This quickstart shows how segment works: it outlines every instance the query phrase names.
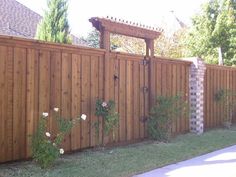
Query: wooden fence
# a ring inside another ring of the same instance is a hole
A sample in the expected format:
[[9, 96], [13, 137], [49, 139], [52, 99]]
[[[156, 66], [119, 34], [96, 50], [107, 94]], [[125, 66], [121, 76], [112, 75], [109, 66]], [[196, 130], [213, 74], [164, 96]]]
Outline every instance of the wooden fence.
[[[213, 65], [206, 65], [206, 72], [204, 82], [205, 80], [204, 92], [205, 96], [204, 105], [205, 110], [204, 111], [204, 124], [205, 128], [211, 128], [219, 126], [222, 126], [222, 124], [225, 120], [227, 116], [227, 111], [229, 111], [229, 107], [228, 107], [222, 102], [217, 101], [215, 98], [216, 94], [221, 90], [229, 90], [235, 92], [236, 90], [236, 68], [232, 67]], [[234, 110], [233, 117], [233, 121], [236, 121], [236, 113]]]
[[[104, 99], [105, 87], [104, 88], [105, 68], [104, 63], [105, 51], [101, 49], [96, 49], [40, 42], [36, 41], [10, 37], [0, 36], [0, 146], [0, 162], [3, 162], [28, 158], [31, 154], [30, 146], [32, 133], [34, 132], [38, 124], [39, 117], [42, 112], [48, 112], [51, 116], [54, 107], [60, 108], [60, 114], [65, 117], [75, 117], [83, 113], [87, 115], [87, 120], [82, 122], [74, 127], [63, 143], [63, 148], [67, 151], [71, 151], [96, 146], [99, 142], [103, 142], [105, 138], [102, 132], [102, 126], [99, 127], [99, 137], [97, 138], [93, 124], [98, 119], [95, 115], [95, 103], [98, 98]], [[147, 66], [143, 64], [143, 56], [115, 53], [111, 52], [109, 60], [109, 87], [110, 99], [116, 100], [116, 108], [120, 116], [118, 128], [115, 131], [115, 137], [111, 135], [109, 139], [106, 143], [114, 143], [136, 141], [147, 137], [146, 119], [152, 103], [154, 99], [157, 95], [174, 95], [179, 93], [183, 94], [185, 99], [188, 100], [188, 80], [190, 62], [188, 62], [158, 58], [152, 58]], [[178, 121], [173, 124], [173, 132], [177, 133], [189, 131], [188, 118], [183, 116]], [[55, 123], [51, 118], [48, 124], [48, 130], [53, 134], [56, 130]]]

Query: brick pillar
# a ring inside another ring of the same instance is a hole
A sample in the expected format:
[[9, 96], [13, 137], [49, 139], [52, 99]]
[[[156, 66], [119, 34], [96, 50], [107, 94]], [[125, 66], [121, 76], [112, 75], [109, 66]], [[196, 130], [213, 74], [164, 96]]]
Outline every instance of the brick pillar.
[[206, 67], [206, 66], [203, 60], [199, 58], [192, 58], [188, 59], [184, 59], [192, 62], [190, 69], [189, 81], [190, 99], [190, 131], [194, 133], [199, 134], [203, 133], [204, 129], [204, 78]]

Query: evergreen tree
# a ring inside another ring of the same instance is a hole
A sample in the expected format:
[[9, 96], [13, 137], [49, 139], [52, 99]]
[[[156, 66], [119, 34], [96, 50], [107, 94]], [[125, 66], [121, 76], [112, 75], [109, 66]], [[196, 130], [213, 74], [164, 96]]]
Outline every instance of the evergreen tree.
[[220, 46], [223, 55], [224, 63], [227, 65], [236, 65], [236, 42], [235, 44], [236, 36], [235, 28], [236, 20], [236, 4], [235, 0], [212, 0], [203, 6], [202, 11], [199, 15], [196, 15], [193, 19], [193, 26], [186, 41], [187, 42], [190, 53], [189, 55], [202, 57], [209, 63], [218, 63], [218, 50]]
[[36, 36], [37, 39], [53, 42], [64, 43], [71, 43], [70, 33], [69, 29], [69, 25], [67, 17], [68, 16], [67, 12], [68, 8], [67, 0], [48, 0], [48, 11], [46, 11], [44, 17], [41, 22], [38, 26]]

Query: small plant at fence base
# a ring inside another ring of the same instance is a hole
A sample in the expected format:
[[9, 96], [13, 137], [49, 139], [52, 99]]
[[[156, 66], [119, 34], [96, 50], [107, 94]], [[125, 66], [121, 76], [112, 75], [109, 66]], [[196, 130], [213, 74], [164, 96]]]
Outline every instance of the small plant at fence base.
[[148, 120], [148, 135], [153, 139], [161, 141], [167, 142], [170, 140], [171, 134], [172, 121], [187, 113], [187, 105], [185, 101], [178, 95], [175, 96], [158, 96], [156, 100], [155, 104], [152, 108], [150, 113], [150, 117]]
[[64, 139], [66, 134], [68, 134], [73, 126], [74, 125], [81, 120], [85, 120], [86, 119], [86, 115], [82, 114], [83, 115], [79, 118], [74, 119], [70, 120], [69, 119], [65, 119], [59, 116], [59, 108], [54, 108], [54, 113], [53, 118], [55, 118], [57, 123], [58, 128], [58, 132], [54, 138], [46, 129], [47, 129], [47, 119], [49, 118], [49, 114], [44, 112], [40, 118], [38, 126], [35, 133], [33, 134], [32, 139], [32, 154], [33, 158], [41, 167], [42, 168], [46, 168], [50, 167], [57, 158], [59, 158], [60, 154], [64, 154], [64, 149], [60, 148], [61, 144]]
[[[118, 124], [119, 118], [119, 114], [116, 112], [115, 107], [115, 103], [113, 100], [109, 100], [108, 102], [103, 101], [99, 99], [96, 102], [96, 110], [95, 115], [99, 117], [98, 121], [97, 122], [96, 121], [94, 125], [96, 129], [96, 133], [98, 137], [99, 135], [99, 125], [103, 122], [103, 131], [105, 135], [109, 135], [111, 132], [112, 130], [113, 139], [114, 137], [114, 128], [116, 128]], [[101, 121], [100, 119], [101, 117], [103, 121]]]
[[224, 89], [220, 89], [214, 96], [216, 102], [222, 103], [226, 106], [225, 115], [224, 115], [225, 117], [223, 122], [223, 126], [227, 128], [230, 128], [232, 124], [233, 114], [234, 108], [235, 110], [236, 102], [236, 93], [230, 90]]

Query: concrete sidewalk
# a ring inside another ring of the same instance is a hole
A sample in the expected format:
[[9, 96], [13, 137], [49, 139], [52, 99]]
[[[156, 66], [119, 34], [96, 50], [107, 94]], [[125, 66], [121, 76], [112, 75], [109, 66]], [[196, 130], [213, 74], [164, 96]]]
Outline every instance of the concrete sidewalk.
[[200, 156], [195, 158], [170, 165], [160, 168], [138, 175], [134, 176], [137, 177], [236, 177], [236, 145], [230, 147]]

